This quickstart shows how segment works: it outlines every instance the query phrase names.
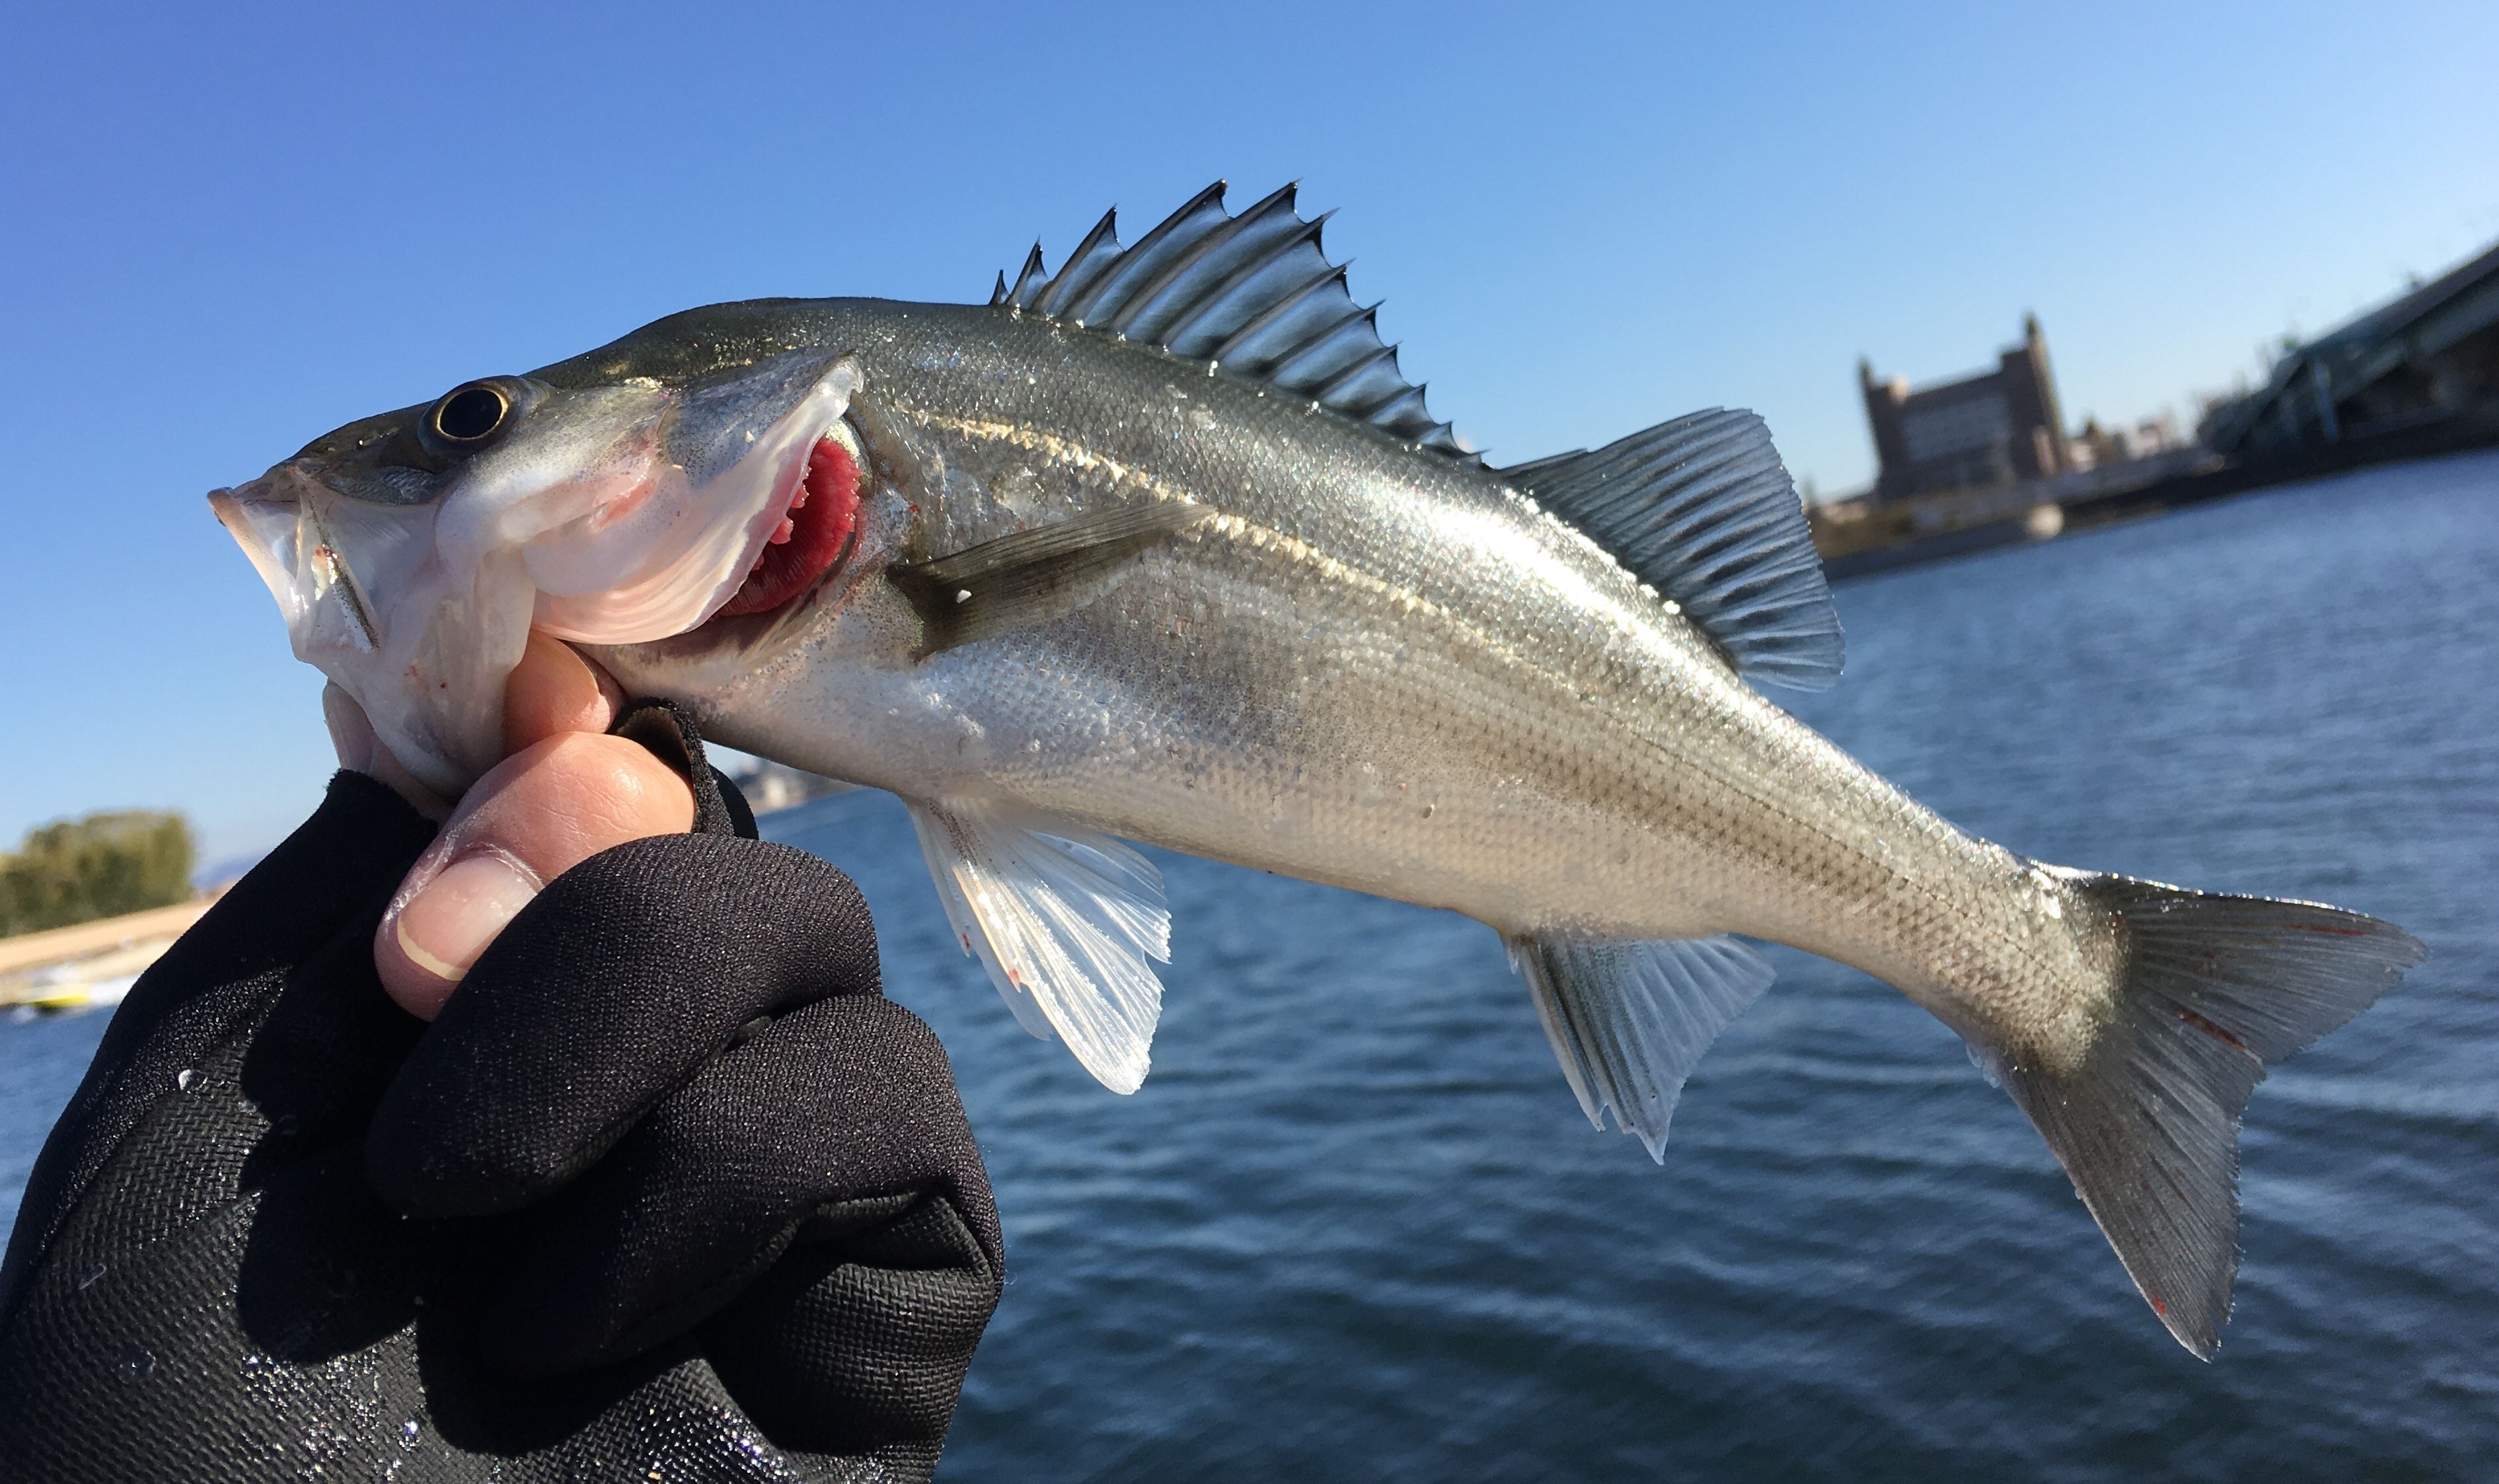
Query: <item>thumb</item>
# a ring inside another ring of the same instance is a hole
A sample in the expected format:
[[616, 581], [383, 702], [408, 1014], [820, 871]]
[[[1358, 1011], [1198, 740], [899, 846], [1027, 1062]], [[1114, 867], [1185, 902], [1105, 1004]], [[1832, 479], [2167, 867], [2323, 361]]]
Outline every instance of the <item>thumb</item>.
[[430, 1021], [483, 952], [545, 885], [590, 856], [633, 839], [689, 831], [695, 823], [695, 799], [686, 782], [643, 746], [621, 736], [567, 731], [537, 742], [505, 759], [471, 788], [394, 895], [375, 935], [374, 955], [383, 986], [404, 1009]]

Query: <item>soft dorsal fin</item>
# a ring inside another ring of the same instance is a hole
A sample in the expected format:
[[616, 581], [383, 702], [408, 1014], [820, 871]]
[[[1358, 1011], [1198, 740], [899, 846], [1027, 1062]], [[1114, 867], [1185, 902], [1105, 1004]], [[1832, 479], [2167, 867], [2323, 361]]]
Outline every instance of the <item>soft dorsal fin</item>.
[[1750, 412], [1712, 409], [1676, 418], [1596, 450], [1557, 456], [1501, 471], [1547, 511], [1572, 524], [1683, 611], [1709, 635], [1744, 677], [1809, 691], [1829, 688], [1840, 675], [1844, 646], [1837, 617], [1800, 499], [1760, 417]]
[[1473, 462], [1449, 427], [1429, 415], [1423, 387], [1408, 383], [1398, 367], [1396, 349], [1379, 339], [1375, 306], [1357, 306], [1347, 288], [1344, 266], [1329, 262], [1318, 241], [1326, 218], [1303, 219], [1294, 210], [1295, 185], [1288, 184], [1236, 216], [1223, 209], [1225, 183], [1218, 180], [1126, 248], [1117, 240], [1116, 210], [1106, 213], [1055, 274], [1049, 274], [1037, 243], [1011, 286], [1001, 274], [990, 301], [1215, 364], [1218, 374], [1300, 396], [1425, 449]]

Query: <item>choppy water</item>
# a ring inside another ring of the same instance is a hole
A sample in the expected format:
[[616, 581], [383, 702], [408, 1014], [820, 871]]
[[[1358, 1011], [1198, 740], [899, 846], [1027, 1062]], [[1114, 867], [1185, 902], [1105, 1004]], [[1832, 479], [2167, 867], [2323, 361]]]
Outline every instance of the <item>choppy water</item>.
[[[1850, 679], [1797, 709], [1866, 760], [1964, 825], [2044, 859], [2223, 888], [2321, 897], [2394, 919], [2433, 952], [2401, 991], [2266, 1082], [2249, 1110], [2240, 1307], [2217, 1365], [2191, 1360], [2153, 1321], [2038, 1140], [1941, 1026], [1862, 975], [1779, 950], [1780, 984], [1730, 1031], [1689, 1085], [1664, 1169], [1581, 1120], [1490, 931], [1459, 919], [1168, 855], [1176, 954], [1152, 1078], [1132, 1100], [1101, 1093], [1061, 1051], [1024, 1039], [947, 934], [899, 810], [880, 795], [850, 794], [779, 819], [778, 831], [851, 869], [879, 912], [890, 990], [935, 1023], [952, 1051], [1004, 1207], [1013, 1277], [969, 1383], [944, 1475], [959, 1479], [2452, 1479], [2499, 1471], [2499, 456], [2353, 475], [2146, 524], [1846, 586]], [[102, 1031], [94, 1017], [0, 1027], [0, 1207]]]

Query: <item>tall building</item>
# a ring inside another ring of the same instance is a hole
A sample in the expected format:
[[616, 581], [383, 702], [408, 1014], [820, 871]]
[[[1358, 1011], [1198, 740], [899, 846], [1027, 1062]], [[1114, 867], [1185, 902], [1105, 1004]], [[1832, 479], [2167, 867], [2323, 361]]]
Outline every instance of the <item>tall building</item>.
[[1860, 361], [1861, 382], [1879, 463], [1875, 499], [1889, 500], [1957, 489], [1993, 487], [2058, 474], [2072, 467], [2043, 337], [2035, 316], [2025, 315], [2023, 342], [2001, 351], [1998, 370], [1912, 390], [1904, 377], [1878, 381], [1868, 361]]

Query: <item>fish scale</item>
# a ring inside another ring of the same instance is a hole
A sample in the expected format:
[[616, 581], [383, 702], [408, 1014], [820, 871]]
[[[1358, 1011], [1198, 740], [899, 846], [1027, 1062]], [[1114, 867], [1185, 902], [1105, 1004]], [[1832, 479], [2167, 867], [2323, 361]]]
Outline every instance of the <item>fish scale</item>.
[[[482, 452], [447, 449], [417, 407], [342, 429], [219, 504], [287, 609], [298, 647], [449, 769], [491, 702], [407, 690], [357, 654], [320, 605], [362, 588], [384, 651], [425, 646], [478, 690], [500, 678], [441, 614], [390, 592], [378, 539], [341, 549], [353, 578], [314, 592], [288, 563], [287, 530], [376, 531], [373, 491], [388, 491], [403, 543], [434, 508], [464, 531], [580, 475], [580, 448], [669, 450], [672, 423], [699, 404], [714, 461], [742, 405], [775, 450], [838, 436], [862, 473], [850, 544], [799, 597], [665, 631], [574, 635], [631, 693], [679, 700], [722, 742], [903, 796], [953, 926], [1027, 1030], [1060, 1039], [1106, 1086], [1132, 1091], [1146, 1076], [1171, 931], [1156, 874], [1132, 840], [1468, 914], [1502, 935], [1580, 1105], [1661, 1153], [1680, 1088], [1709, 1043], [1771, 979], [1747, 937], [1782, 942], [1866, 969], [1947, 1022], [2046, 1138], [2140, 1289], [2180, 1342], [2211, 1355], [2236, 1269], [2236, 1117], [2264, 1068], [2366, 1008], [2422, 954], [2400, 928], [2323, 905], [2222, 895], [2041, 865], [1952, 827], [1776, 707], [1754, 683], [1823, 687], [1838, 676], [1841, 635], [1796, 495], [1758, 417], [1698, 412], [1593, 450], [1492, 469], [1429, 414], [1284, 189], [1235, 217], [1216, 186], [1127, 248], [1108, 216], [1056, 274], [1038, 251], [982, 306], [784, 299], [693, 309], [510, 383], [518, 411]], [[684, 519], [772, 529], [785, 475], [761, 453], [687, 479], [609, 451], [605, 477], [685, 495]], [[591, 525], [543, 524], [477, 561], [480, 595], [523, 572], [587, 570]], [[628, 390], [643, 442], [590, 436]]]

